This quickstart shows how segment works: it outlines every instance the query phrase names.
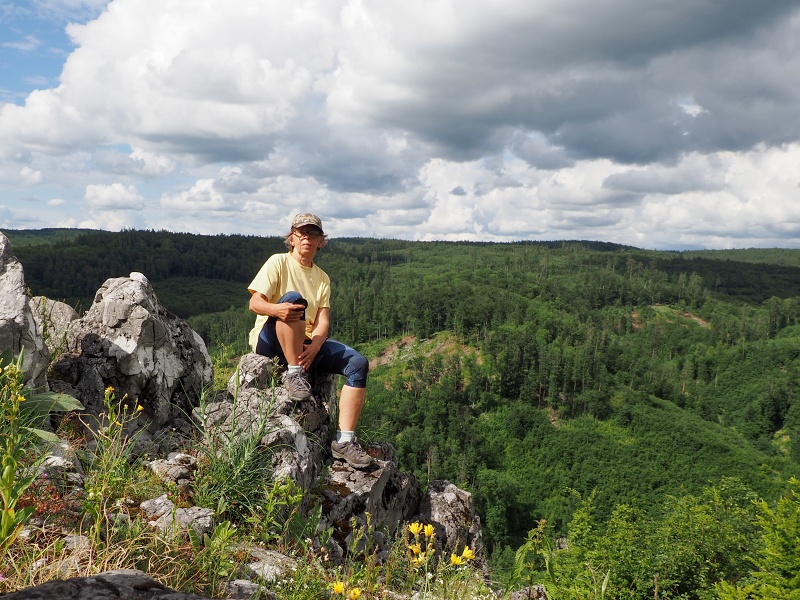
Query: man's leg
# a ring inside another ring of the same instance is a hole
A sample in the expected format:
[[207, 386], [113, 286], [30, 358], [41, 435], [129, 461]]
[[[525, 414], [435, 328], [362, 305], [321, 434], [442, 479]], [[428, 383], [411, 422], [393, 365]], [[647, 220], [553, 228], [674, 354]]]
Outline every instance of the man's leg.
[[[305, 314], [302, 319], [288, 323], [280, 320], [270, 318], [268, 322], [280, 347], [283, 356], [288, 366], [287, 372], [283, 376], [283, 384], [290, 399], [297, 402], [309, 400], [311, 393], [311, 388], [307, 373], [299, 363], [299, 356], [302, 352], [306, 327]], [[291, 290], [282, 296], [279, 302], [290, 302], [296, 304], [307, 304], [300, 294]]]
[[336, 438], [331, 444], [332, 455], [336, 458], [344, 460], [356, 468], [366, 468], [374, 464], [373, 459], [356, 443], [355, 432], [366, 397], [366, 383], [369, 365], [365, 357], [353, 349], [333, 339], [328, 339], [323, 345], [311, 368], [324, 372], [343, 374], [348, 380], [341, 390], [339, 402], [339, 420]]
[[275, 333], [288, 365], [283, 377], [283, 384], [290, 399], [296, 402], [307, 401], [311, 396], [311, 386], [308, 378], [308, 374], [299, 363], [298, 357], [302, 351], [305, 334], [305, 321], [298, 321], [287, 323], [280, 321], [275, 322]]
[[339, 407], [339, 418], [338, 422], [340, 431], [355, 431], [366, 397], [366, 388], [355, 388], [344, 384], [340, 394]]
[[275, 333], [287, 362], [291, 366], [299, 366], [299, 356], [303, 349], [303, 344], [305, 337], [306, 322], [304, 320], [287, 323], [279, 320], [275, 322]]

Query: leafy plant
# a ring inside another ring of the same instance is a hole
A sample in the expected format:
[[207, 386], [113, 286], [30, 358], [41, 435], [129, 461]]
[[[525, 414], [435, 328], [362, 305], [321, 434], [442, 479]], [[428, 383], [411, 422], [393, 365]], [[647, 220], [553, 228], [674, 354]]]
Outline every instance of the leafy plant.
[[104, 390], [104, 411], [100, 414], [97, 423], [84, 423], [94, 438], [94, 448], [89, 454], [87, 480], [85, 485], [84, 508], [91, 518], [90, 533], [95, 544], [99, 545], [102, 541], [107, 511], [113, 501], [125, 495], [126, 489], [133, 484], [136, 479], [133, 475], [136, 469], [131, 457], [132, 443], [139, 433], [129, 434], [129, 424], [137, 418], [144, 408], [140, 405], [132, 405], [127, 402], [127, 395], [117, 402], [113, 386]]
[[[2, 505], [0, 516], [0, 552], [5, 553], [17, 538], [21, 529], [35, 509], [30, 506], [16, 510], [18, 503], [35, 479], [37, 467], [45, 457], [44, 453], [35, 451], [35, 439], [39, 438], [49, 442], [58, 442], [58, 438], [49, 432], [33, 427], [49, 410], [66, 410], [83, 407], [76, 401], [68, 397], [55, 396], [51, 394], [34, 394], [23, 387], [23, 355], [21, 351], [16, 360], [8, 360], [8, 356], [0, 357], [0, 498]], [[32, 462], [26, 463], [24, 459], [31, 453], [39, 456]]]
[[212, 589], [216, 589], [220, 583], [225, 581], [234, 575], [236, 563], [232, 558], [232, 550], [233, 540], [236, 534], [236, 526], [229, 521], [225, 521], [216, 525], [212, 533], [199, 535], [192, 527], [188, 528], [188, 535], [194, 550], [194, 559], [201, 569], [209, 578]]

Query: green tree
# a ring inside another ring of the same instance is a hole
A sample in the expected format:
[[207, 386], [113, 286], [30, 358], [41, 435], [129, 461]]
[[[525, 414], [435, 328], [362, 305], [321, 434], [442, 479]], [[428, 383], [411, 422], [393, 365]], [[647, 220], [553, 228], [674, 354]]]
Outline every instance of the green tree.
[[747, 581], [737, 585], [721, 582], [718, 587], [720, 600], [800, 600], [800, 480], [792, 478], [789, 482], [787, 491], [773, 508], [763, 499], [757, 503], [759, 509], [758, 522], [761, 528], [763, 545], [753, 561], [755, 567]]

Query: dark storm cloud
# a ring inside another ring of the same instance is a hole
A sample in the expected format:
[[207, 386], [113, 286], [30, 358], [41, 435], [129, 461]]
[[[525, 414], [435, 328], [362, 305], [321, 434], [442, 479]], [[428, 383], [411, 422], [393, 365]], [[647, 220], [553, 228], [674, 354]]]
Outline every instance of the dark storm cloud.
[[645, 194], [649, 193], [670, 195], [696, 191], [709, 191], [721, 188], [722, 182], [712, 180], [705, 174], [697, 171], [666, 169], [652, 169], [645, 171], [635, 171], [612, 175], [606, 178], [602, 187], [605, 189], [629, 192], [633, 194]]
[[195, 158], [200, 163], [230, 163], [247, 162], [262, 159], [272, 151], [276, 142], [275, 136], [262, 135], [227, 137], [220, 135], [189, 133], [174, 133], [162, 134], [148, 133], [141, 136], [146, 141], [159, 147], [161, 151], [175, 153]]
[[[531, 163], [548, 169], [574, 158], [607, 158], [628, 164], [674, 159], [689, 151], [745, 150], [759, 143], [781, 144], [799, 137], [800, 65], [794, 43], [798, 34], [796, 1], [759, 2], [752, 0], [724, 3], [711, 0], [674, 2], [565, 3], [549, 12], [530, 10], [506, 20], [498, 19], [457, 43], [437, 46], [435, 41], [421, 41], [414, 51], [420, 59], [401, 82], [411, 90], [407, 99], [370, 103], [371, 119], [407, 129], [434, 145], [443, 157], [462, 161], [500, 151], [518, 131], [539, 132], [549, 144], [564, 148], [561, 156], [530, 152], [517, 144], [516, 149]], [[690, 114], [679, 102], [687, 96], [697, 103], [699, 114]]]

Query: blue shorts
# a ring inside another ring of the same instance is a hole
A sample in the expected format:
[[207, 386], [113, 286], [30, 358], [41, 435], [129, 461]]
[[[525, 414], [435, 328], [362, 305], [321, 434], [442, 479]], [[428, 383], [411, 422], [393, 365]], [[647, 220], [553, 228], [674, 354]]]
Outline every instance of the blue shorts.
[[[356, 388], [366, 388], [368, 369], [368, 361], [362, 354], [350, 347], [336, 340], [328, 338], [322, 345], [313, 362], [310, 370], [331, 373], [340, 374], [346, 377], [348, 386]], [[260, 355], [268, 357], [277, 357], [282, 365], [288, 365], [282, 349], [278, 341], [275, 329], [277, 318], [269, 317], [260, 332], [255, 352]], [[277, 303], [289, 302], [295, 304], [308, 304], [299, 293], [290, 291], [280, 298]], [[305, 321], [305, 312], [300, 319]]]

